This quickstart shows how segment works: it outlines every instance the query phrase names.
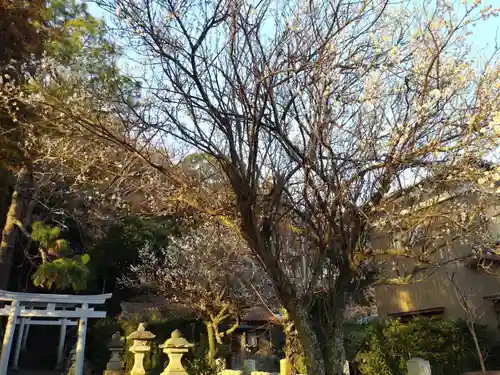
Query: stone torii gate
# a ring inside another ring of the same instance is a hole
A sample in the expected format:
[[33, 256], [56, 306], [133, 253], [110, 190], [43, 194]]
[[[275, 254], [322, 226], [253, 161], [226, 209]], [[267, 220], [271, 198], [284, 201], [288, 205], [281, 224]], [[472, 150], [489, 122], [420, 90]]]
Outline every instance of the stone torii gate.
[[17, 293], [0, 290], [0, 302], [9, 303], [0, 309], [0, 316], [8, 316], [0, 358], [0, 375], [7, 375], [9, 361], [14, 338], [15, 327], [19, 326], [13, 361], [13, 368], [18, 368], [19, 357], [21, 349], [26, 343], [30, 325], [57, 325], [61, 326], [58, 349], [57, 362], [58, 367], [62, 365], [64, 352], [64, 344], [67, 326], [78, 326], [78, 336], [75, 361], [74, 375], [82, 375], [83, 369], [87, 322], [88, 318], [103, 318], [107, 315], [105, 311], [95, 311], [92, 305], [103, 305], [113, 294], [89, 295], [34, 294], [30, 293]]

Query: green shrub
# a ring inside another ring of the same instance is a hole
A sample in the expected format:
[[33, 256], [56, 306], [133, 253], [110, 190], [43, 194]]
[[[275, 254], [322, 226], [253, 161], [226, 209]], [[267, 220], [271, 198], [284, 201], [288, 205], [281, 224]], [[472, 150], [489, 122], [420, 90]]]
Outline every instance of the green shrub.
[[[433, 374], [439, 375], [458, 374], [469, 371], [479, 370], [479, 364], [472, 339], [464, 322], [442, 319], [417, 318], [408, 323], [403, 323], [397, 320], [393, 320], [382, 323], [378, 323], [367, 326], [367, 331], [357, 348], [355, 358], [355, 365], [360, 373], [364, 375], [387, 375], [406, 374], [406, 361], [412, 357], [422, 357], [431, 363]], [[484, 327], [478, 326], [477, 333], [482, 347], [485, 352], [492, 346], [488, 339], [487, 333]]]
[[[469, 371], [476, 371], [480, 368], [472, 338], [464, 322], [444, 319], [421, 318], [415, 319], [408, 323], [403, 323], [398, 320], [390, 320], [378, 323], [362, 324], [345, 324], [345, 343], [346, 357], [353, 366], [358, 374], [367, 375], [396, 375], [407, 374], [406, 367], [407, 360], [413, 357], [420, 357], [430, 361], [433, 374], [438, 375], [458, 374]], [[477, 326], [476, 332], [484, 353], [494, 353], [499, 351], [494, 345], [485, 327]], [[500, 368], [499, 356], [488, 355], [487, 360], [487, 368], [494, 369]], [[295, 360], [302, 358], [299, 362], [303, 364], [303, 353], [295, 353]]]
[[[471, 337], [464, 322], [441, 319], [417, 318], [408, 323], [403, 323], [397, 320], [389, 320], [384, 322], [361, 325], [345, 325], [345, 339], [346, 357], [360, 375], [397, 375], [406, 374], [406, 361], [412, 357], [420, 357], [430, 361], [433, 374], [438, 375], [458, 374], [479, 369], [479, 364]], [[146, 327], [157, 336], [150, 355], [146, 356], [145, 367], [150, 375], [156, 375], [162, 372], [167, 359], [158, 347], [168, 338], [173, 330], [179, 329], [190, 342], [196, 342], [194, 350], [187, 354], [184, 362], [190, 375], [210, 375], [214, 374], [206, 360], [205, 326], [200, 322], [152, 319]], [[123, 336], [127, 336], [137, 328], [138, 320], [127, 321], [112, 319], [105, 319], [100, 321], [90, 330], [88, 350], [88, 357], [98, 373], [104, 369], [109, 356], [107, 345], [113, 333], [120, 329]], [[493, 346], [490, 336], [484, 326], [478, 326], [476, 331], [484, 353], [498, 353], [500, 349]], [[500, 357], [489, 354], [487, 358], [487, 369], [500, 369]], [[305, 361], [300, 351], [295, 354], [295, 363], [299, 373], [305, 373]], [[125, 369], [129, 372], [133, 363], [133, 355], [127, 349], [124, 363]]]
[[187, 358], [184, 363], [187, 371], [189, 375], [214, 375], [218, 373], [212, 369], [205, 355], [197, 356], [191, 358]]

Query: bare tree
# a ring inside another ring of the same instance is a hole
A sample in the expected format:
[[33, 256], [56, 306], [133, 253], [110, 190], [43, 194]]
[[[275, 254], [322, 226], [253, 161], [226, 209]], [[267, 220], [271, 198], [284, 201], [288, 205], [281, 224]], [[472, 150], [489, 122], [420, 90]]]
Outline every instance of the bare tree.
[[454, 289], [458, 302], [464, 311], [466, 324], [473, 340], [478, 360], [483, 374], [486, 374], [485, 359], [480, 345], [478, 339], [476, 331], [476, 325], [478, 321], [484, 313], [484, 306], [476, 306], [474, 302], [471, 299], [471, 292], [467, 290], [467, 288], [462, 285], [456, 280], [455, 273], [446, 274]]
[[[116, 146], [109, 142], [103, 142], [102, 138], [73, 129], [69, 130], [57, 126], [57, 123], [41, 116], [32, 121], [19, 119], [17, 124], [23, 131], [23, 150], [26, 156], [23, 160], [23, 167], [11, 172], [15, 183], [12, 190], [0, 245], [0, 261], [4, 268], [0, 276], [0, 286], [6, 289], [9, 276], [10, 264], [14, 251], [24, 251], [24, 259], [35, 269], [40, 262], [45, 263], [42, 252], [30, 254], [32, 243], [30, 229], [35, 221], [54, 223], [61, 229], [67, 228], [68, 221], [77, 224], [81, 234], [82, 245], [85, 246], [83, 232], [91, 233], [94, 240], [104, 235], [108, 226], [115, 222], [118, 217], [129, 214], [164, 214], [176, 209], [170, 203], [166, 204], [164, 197], [169, 195], [170, 185], [165, 177], [136, 155], [127, 152], [117, 153]], [[5, 79], [0, 102], [9, 114], [8, 102], [16, 99], [19, 91], [15, 83]]]
[[[448, 1], [392, 4], [385, 0], [291, 1], [99, 0], [100, 5], [114, 14], [118, 43], [125, 41], [131, 60], [135, 59], [141, 98], [115, 97], [108, 91], [97, 92], [78, 74], [65, 83], [73, 86], [76, 99], [93, 103], [92, 110], [81, 110], [76, 101], [70, 105], [58, 99], [41, 85], [43, 105], [60, 114], [67, 127], [78, 125], [147, 160], [152, 167], [168, 176], [177, 189], [176, 198], [234, 228], [238, 227], [255, 258], [266, 271], [280, 299], [294, 323], [307, 360], [309, 375], [342, 374], [344, 362], [343, 325], [345, 308], [354, 295], [376, 282], [407, 282], [440, 261], [435, 256], [442, 248], [452, 252], [455, 237], [434, 241], [430, 235], [419, 253], [411, 244], [416, 229], [443, 215], [440, 205], [425, 206], [423, 211], [405, 209], [446, 190], [471, 189], [485, 176], [484, 159], [494, 155], [499, 137], [499, 71], [494, 68], [496, 55], [476, 68], [477, 57], [470, 54], [469, 26], [499, 12], [476, 2], [456, 8]], [[175, 149], [180, 144], [212, 157], [226, 176], [225, 196], [196, 185], [176, 168], [171, 154], [161, 161], [151, 155], [159, 151]], [[459, 216], [474, 206], [475, 213], [483, 206], [452, 199], [446, 211], [448, 229], [469, 233], [481, 229], [477, 221], [463, 222]], [[395, 259], [412, 261], [393, 277], [380, 276], [378, 261], [389, 263]], [[393, 246], [378, 245], [372, 241], [373, 231], [382, 231], [389, 237], [404, 238]], [[128, 138], [110, 128], [102, 113], [122, 123]], [[499, 178], [496, 171], [487, 180]]]

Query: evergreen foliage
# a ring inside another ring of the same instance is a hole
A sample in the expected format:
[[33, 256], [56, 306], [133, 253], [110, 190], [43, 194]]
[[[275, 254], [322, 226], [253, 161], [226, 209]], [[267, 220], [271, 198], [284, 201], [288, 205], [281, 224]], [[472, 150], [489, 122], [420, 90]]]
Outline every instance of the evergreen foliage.
[[90, 261], [89, 254], [75, 255], [69, 245], [68, 241], [61, 237], [61, 229], [55, 226], [48, 226], [38, 221], [33, 224], [33, 228], [31, 236], [32, 240], [36, 242], [42, 261], [33, 274], [32, 279], [35, 286], [46, 288], [50, 289], [54, 287], [58, 289], [72, 289], [76, 291], [84, 290], [87, 286], [87, 282], [90, 272], [87, 265]]

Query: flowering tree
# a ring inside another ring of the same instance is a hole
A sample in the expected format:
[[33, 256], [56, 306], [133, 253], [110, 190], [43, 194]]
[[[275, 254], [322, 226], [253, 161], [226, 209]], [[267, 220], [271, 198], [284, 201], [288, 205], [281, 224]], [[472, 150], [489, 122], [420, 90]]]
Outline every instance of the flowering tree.
[[231, 334], [239, 325], [239, 318], [242, 310], [263, 301], [268, 304], [273, 296], [272, 286], [259, 267], [253, 261], [242, 239], [222, 224], [206, 222], [202, 225], [184, 233], [180, 236], [170, 238], [168, 246], [159, 249], [147, 246], [139, 250], [139, 263], [131, 267], [131, 274], [121, 280], [126, 286], [137, 288], [165, 296], [172, 309], [180, 308], [184, 311], [189, 311], [197, 318], [201, 319], [205, 322], [209, 347], [207, 358], [210, 365], [215, 369], [217, 350], [217, 345], [223, 343], [223, 338]]
[[[375, 283], [409, 282], [432, 266], [441, 263], [440, 251], [449, 251], [446, 262], [462, 258], [453, 256], [453, 244], [483, 230], [483, 220], [465, 220], [462, 216], [480, 217], [485, 199], [473, 204], [462, 199], [447, 200], [447, 205], [424, 204], [447, 190], [472, 189], [488, 170], [483, 159], [494, 157], [499, 137], [499, 75], [495, 54], [477, 66], [478, 56], [471, 55], [471, 26], [498, 13], [498, 9], [467, 2], [456, 7], [449, 1], [402, 2], [395, 5], [386, 0], [283, 2], [276, 1], [102, 0], [98, 2], [116, 16], [117, 43], [125, 41], [132, 58], [141, 60], [136, 68], [137, 96], [131, 96], [129, 91], [117, 98], [108, 90], [95, 91], [86, 78], [76, 75], [67, 81], [78, 99], [68, 105], [40, 83], [44, 106], [68, 119], [67, 126], [80, 126], [147, 160], [152, 167], [166, 175], [175, 190], [175, 198], [239, 231], [258, 262], [267, 273], [279, 297], [293, 321], [306, 356], [309, 375], [343, 373], [343, 322], [345, 308], [355, 294]], [[180, 144], [210, 156], [225, 174], [225, 188], [214, 191], [200, 185], [176, 168], [174, 151]], [[101, 120], [105, 113], [127, 131], [128, 139]], [[438, 218], [446, 236], [434, 236], [432, 223]], [[93, 102], [93, 112], [83, 111], [77, 102]], [[385, 264], [395, 264], [395, 273], [385, 274]], [[415, 234], [423, 230], [425, 242], [415, 241]], [[384, 240], [376, 241], [373, 233], [383, 233]]]

